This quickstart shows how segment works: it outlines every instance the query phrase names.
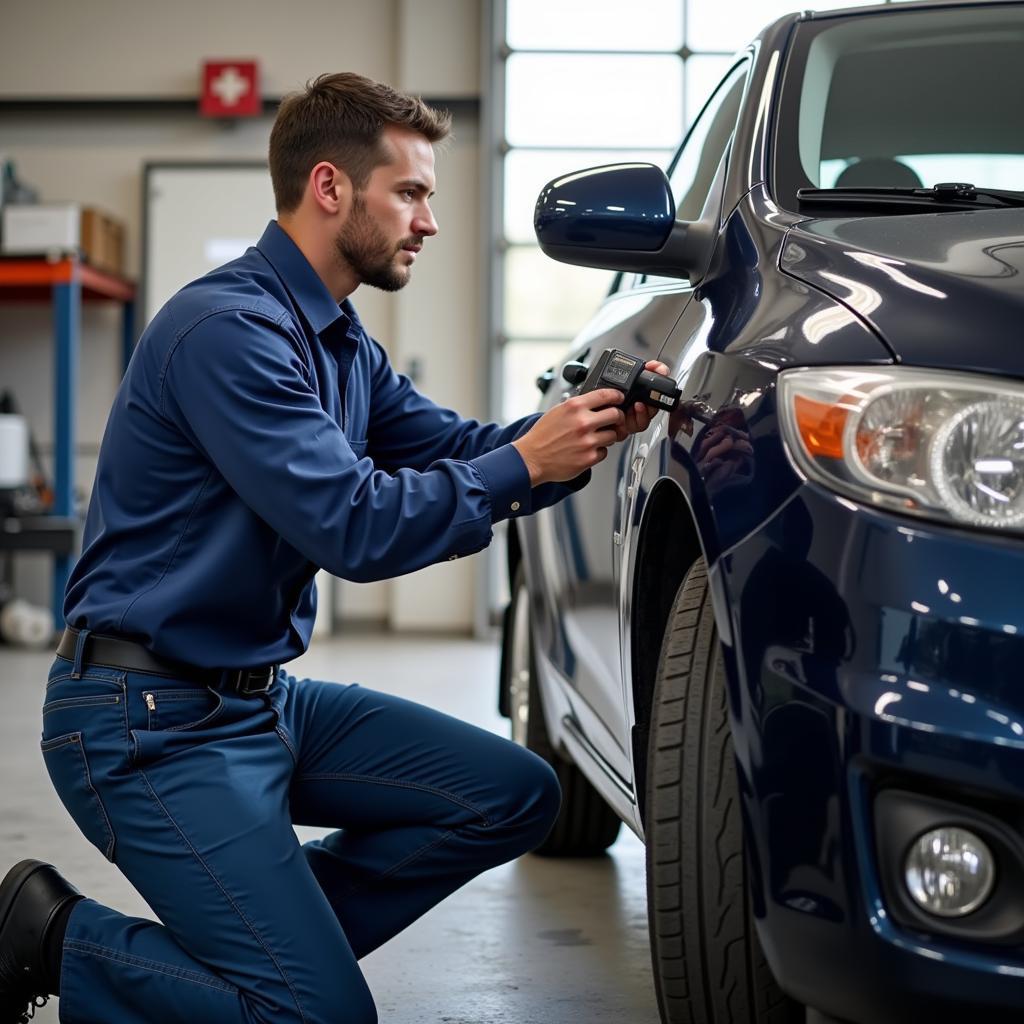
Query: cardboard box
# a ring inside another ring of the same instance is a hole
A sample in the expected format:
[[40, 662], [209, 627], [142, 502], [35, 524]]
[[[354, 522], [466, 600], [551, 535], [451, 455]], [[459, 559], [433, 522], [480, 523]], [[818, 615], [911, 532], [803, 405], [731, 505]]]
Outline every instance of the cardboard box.
[[124, 227], [120, 222], [100, 211], [93, 208], [84, 208], [82, 212], [81, 225], [81, 247], [84, 258], [98, 268], [114, 274], [123, 274], [124, 262]]
[[27, 256], [76, 255], [100, 270], [123, 275], [124, 259], [124, 227], [120, 222], [99, 210], [76, 203], [45, 203], [26, 205], [8, 205], [3, 208], [2, 237], [2, 252], [6, 255], [23, 255]]

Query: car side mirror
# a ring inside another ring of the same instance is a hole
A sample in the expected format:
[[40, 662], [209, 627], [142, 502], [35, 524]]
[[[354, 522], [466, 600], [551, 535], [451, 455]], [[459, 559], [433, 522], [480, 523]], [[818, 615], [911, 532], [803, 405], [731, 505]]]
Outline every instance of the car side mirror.
[[535, 209], [534, 227], [542, 252], [561, 262], [597, 268], [677, 277], [694, 281], [706, 268], [714, 241], [716, 224], [703, 221], [687, 222], [675, 220], [675, 205], [668, 179], [660, 168], [647, 163], [620, 163], [581, 170], [550, 181], [540, 193]]

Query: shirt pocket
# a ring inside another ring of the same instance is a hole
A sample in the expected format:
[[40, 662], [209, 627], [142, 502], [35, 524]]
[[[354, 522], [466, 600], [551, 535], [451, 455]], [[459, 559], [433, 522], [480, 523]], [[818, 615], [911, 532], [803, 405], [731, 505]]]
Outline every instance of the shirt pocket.
[[107, 811], [93, 783], [82, 733], [76, 732], [41, 741], [40, 747], [47, 771], [58, 796], [74, 822], [89, 841], [110, 861], [114, 860], [115, 836]]

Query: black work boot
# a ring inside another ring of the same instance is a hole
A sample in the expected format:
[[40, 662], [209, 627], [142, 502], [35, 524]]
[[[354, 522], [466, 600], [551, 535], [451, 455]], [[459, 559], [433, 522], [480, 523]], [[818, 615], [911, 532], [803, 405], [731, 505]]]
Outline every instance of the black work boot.
[[0, 884], [0, 1024], [23, 1024], [35, 1016], [35, 1009], [46, 1004], [49, 995], [56, 991], [58, 953], [54, 949], [56, 936], [49, 934], [53, 923], [66, 926], [70, 904], [83, 898], [79, 892], [59, 874], [53, 866], [36, 860], [24, 860], [14, 866]]

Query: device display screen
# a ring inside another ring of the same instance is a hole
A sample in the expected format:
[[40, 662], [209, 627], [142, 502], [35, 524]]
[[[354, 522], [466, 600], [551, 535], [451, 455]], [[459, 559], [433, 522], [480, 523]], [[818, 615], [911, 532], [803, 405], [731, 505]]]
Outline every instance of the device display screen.
[[617, 353], [609, 361], [604, 371], [603, 376], [606, 381], [624, 387], [628, 385], [630, 375], [637, 361]]

